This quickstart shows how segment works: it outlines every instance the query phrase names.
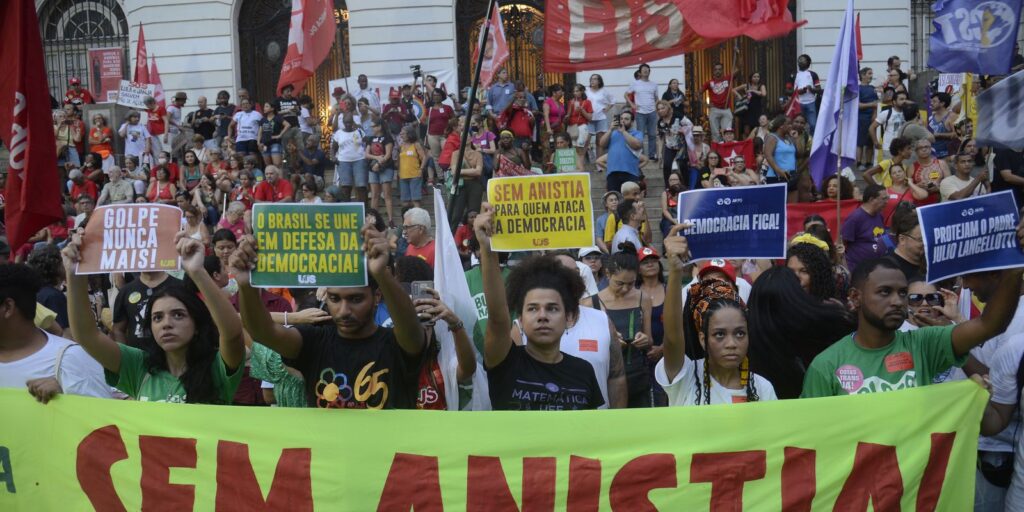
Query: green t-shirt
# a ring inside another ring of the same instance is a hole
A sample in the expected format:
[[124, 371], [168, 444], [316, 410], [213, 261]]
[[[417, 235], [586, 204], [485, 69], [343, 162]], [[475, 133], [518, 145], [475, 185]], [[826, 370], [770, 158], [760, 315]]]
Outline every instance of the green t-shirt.
[[305, 395], [304, 380], [288, 371], [282, 360], [280, 354], [261, 344], [254, 342], [252, 346], [250, 360], [250, 376], [254, 378], [274, 384], [274, 395], [277, 405], [281, 407], [296, 407], [301, 408], [308, 407]]
[[[167, 371], [161, 371], [155, 374], [147, 372], [146, 355], [142, 350], [119, 343], [121, 355], [120, 372], [116, 373], [105, 370], [106, 382], [138, 401], [181, 403], [186, 403], [186, 392], [180, 380]], [[219, 355], [211, 367], [214, 385], [219, 391], [219, 398], [223, 404], [231, 404], [236, 390], [244, 373], [242, 364], [230, 376], [223, 359]]]
[[967, 355], [956, 357], [953, 351], [951, 335], [954, 326], [941, 327], [927, 327], [908, 332], [896, 332], [893, 342], [883, 348], [867, 349], [854, 342], [855, 333], [845, 337], [818, 355], [811, 364], [805, 376], [802, 398], [807, 398], [893, 391], [932, 384], [934, 378], [954, 366], [962, 366], [967, 359]]
[[[483, 292], [482, 275], [479, 265], [465, 272], [465, 275], [470, 292], [477, 310], [478, 320], [473, 327], [473, 341], [478, 353], [482, 355], [484, 350], [484, 336], [486, 329], [488, 316], [487, 303]], [[508, 276], [510, 269], [506, 267], [502, 269], [502, 274], [503, 280], [507, 281]]]

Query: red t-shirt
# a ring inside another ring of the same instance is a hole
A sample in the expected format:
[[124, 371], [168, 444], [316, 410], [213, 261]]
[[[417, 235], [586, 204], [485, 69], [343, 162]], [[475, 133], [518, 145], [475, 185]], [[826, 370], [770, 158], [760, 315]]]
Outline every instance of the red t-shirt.
[[[180, 172], [178, 167], [176, 163], [172, 162], [168, 162], [166, 165], [166, 170], [167, 168], [169, 176], [168, 178], [169, 182], [176, 184], [178, 183]], [[150, 171], [150, 178], [157, 178], [157, 166], [153, 166]]]
[[80, 195], [85, 194], [91, 197], [95, 203], [98, 198], [98, 191], [96, 183], [88, 179], [80, 186], [72, 182], [71, 193], [71, 197], [73, 201], [77, 201], [77, 199]]
[[153, 111], [146, 111], [148, 116], [147, 129], [151, 135], [156, 136], [161, 135], [165, 133], [165, 123], [164, 118], [166, 115], [166, 109], [158, 105]]
[[458, 150], [461, 143], [461, 133], [453, 132], [444, 140], [442, 150], [439, 155], [438, 161], [439, 165], [447, 167], [451, 165], [451, 159], [454, 151]]
[[568, 116], [568, 125], [583, 125], [588, 124], [587, 119], [583, 116], [583, 112], [593, 113], [593, 108], [590, 100], [583, 100], [580, 104], [580, 108], [575, 108], [575, 100], [570, 100], [568, 104], [569, 113]]
[[434, 265], [434, 258], [435, 244], [434, 240], [432, 240], [422, 247], [417, 248], [411, 244], [409, 244], [404, 255], [419, 257], [425, 260], [433, 269]]
[[64, 100], [64, 104], [72, 104], [78, 106], [85, 104], [93, 104], [95, 102], [89, 91], [82, 87], [80, 90], [76, 91], [73, 89], [69, 89], [66, 93]]
[[716, 108], [723, 109], [727, 109], [729, 104], [729, 96], [731, 92], [730, 82], [728, 79], [716, 80], [712, 79], [705, 83], [701, 91], [709, 91], [711, 105]]
[[259, 183], [256, 188], [255, 195], [255, 201], [260, 202], [278, 202], [291, 200], [294, 192], [291, 184], [288, 180], [282, 179], [278, 179], [275, 184], [271, 184], [269, 181], [265, 180]]
[[450, 119], [455, 115], [453, 109], [447, 105], [443, 105], [431, 107], [428, 115], [429, 119], [428, 130], [429, 135], [439, 136], [443, 135]]

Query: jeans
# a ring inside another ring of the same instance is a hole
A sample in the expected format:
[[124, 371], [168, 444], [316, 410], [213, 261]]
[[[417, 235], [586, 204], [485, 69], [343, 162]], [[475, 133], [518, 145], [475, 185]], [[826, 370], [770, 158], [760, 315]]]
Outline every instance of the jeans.
[[647, 155], [652, 160], [656, 159], [657, 143], [657, 129], [658, 117], [656, 112], [652, 112], [647, 114], [639, 113], [636, 114], [637, 128], [642, 134], [646, 134], [647, 144]]
[[483, 182], [478, 178], [476, 179], [464, 179], [462, 187], [458, 194], [453, 197], [452, 214], [450, 221], [452, 231], [456, 229], [467, 211], [475, 211], [479, 212], [484, 192]]
[[806, 117], [808, 125], [808, 133], [813, 134], [816, 125], [817, 117], [817, 107], [815, 102], [805, 104], [801, 103], [801, 113]]
[[721, 131], [728, 128], [732, 128], [733, 115], [730, 109], [721, 109], [710, 106], [709, 117], [709, 121], [712, 140], [715, 142], [722, 142], [723, 139]]

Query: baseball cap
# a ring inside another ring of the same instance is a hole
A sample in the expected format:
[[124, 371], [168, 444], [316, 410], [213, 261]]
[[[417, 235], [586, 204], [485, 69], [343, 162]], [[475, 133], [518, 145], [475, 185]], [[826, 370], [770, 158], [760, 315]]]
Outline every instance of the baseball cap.
[[638, 260], [641, 262], [648, 258], [654, 257], [655, 258], [660, 258], [659, 253], [654, 248], [650, 247], [644, 247], [637, 250]]
[[595, 253], [599, 255], [602, 253], [599, 248], [595, 246], [591, 246], [580, 249], [578, 254], [580, 261], [587, 256]]
[[345, 92], [343, 88], [339, 86], [334, 88], [332, 94], [333, 97], [343, 96]]
[[735, 131], [733, 128], [729, 127], [722, 130], [722, 133], [726, 133], [728, 132], [735, 133]]
[[730, 278], [731, 281], [735, 283], [736, 279], [736, 271], [733, 265], [724, 259], [717, 258], [703, 262], [698, 273], [698, 278], [701, 279], [707, 274], [714, 271], [721, 272]]
[[76, 77], [73, 77], [69, 79], [69, 84], [72, 85], [80, 85], [80, 79]]

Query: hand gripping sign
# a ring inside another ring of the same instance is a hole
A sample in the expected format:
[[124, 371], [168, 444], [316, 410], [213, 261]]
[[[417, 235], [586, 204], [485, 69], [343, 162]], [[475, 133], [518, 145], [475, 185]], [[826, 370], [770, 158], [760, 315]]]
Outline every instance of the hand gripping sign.
[[594, 233], [593, 205], [590, 195], [590, 175], [585, 173], [569, 173], [565, 174], [493, 178], [488, 181], [488, 200], [495, 209], [492, 242], [492, 248], [496, 251], [524, 251], [579, 248], [593, 245]]
[[180, 259], [173, 240], [181, 227], [182, 211], [171, 205], [147, 204], [104, 205], [95, 209], [86, 225], [81, 245], [81, 258], [76, 270], [76, 274], [103, 274], [116, 272], [180, 271]]
[[784, 258], [786, 251], [786, 184], [703, 189], [681, 192], [678, 199], [678, 222], [691, 224], [680, 233], [687, 238], [693, 260], [717, 258]]

